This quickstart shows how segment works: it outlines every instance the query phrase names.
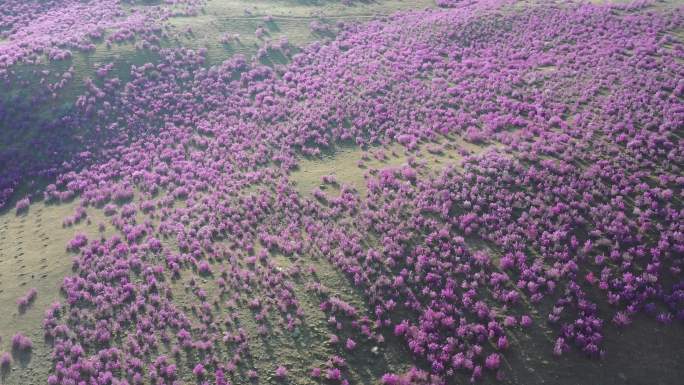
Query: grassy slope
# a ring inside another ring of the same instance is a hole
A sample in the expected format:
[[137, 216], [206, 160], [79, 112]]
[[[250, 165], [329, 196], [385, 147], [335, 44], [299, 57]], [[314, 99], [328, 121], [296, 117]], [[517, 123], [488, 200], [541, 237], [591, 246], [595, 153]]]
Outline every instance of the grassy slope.
[[[104, 220], [99, 211], [88, 210], [89, 218], [71, 227], [63, 227], [62, 222], [65, 217], [72, 215], [76, 204], [46, 205], [42, 203], [33, 204], [28, 213], [17, 215], [13, 211], [0, 215], [0, 310], [0, 351], [11, 351], [11, 336], [20, 331], [32, 339], [34, 345], [33, 354], [28, 357], [14, 356], [13, 373], [2, 373], [0, 383], [43, 383], [50, 368], [49, 361], [49, 350], [43, 340], [42, 322], [44, 310], [54, 301], [64, 301], [59, 290], [63, 278], [71, 272], [71, 255], [65, 248], [68, 241], [77, 233], [84, 233], [91, 239], [98, 237], [98, 224]], [[36, 288], [38, 293], [34, 302], [22, 314], [15, 302], [31, 288]], [[105, 236], [114, 234], [110, 231], [105, 231]]]

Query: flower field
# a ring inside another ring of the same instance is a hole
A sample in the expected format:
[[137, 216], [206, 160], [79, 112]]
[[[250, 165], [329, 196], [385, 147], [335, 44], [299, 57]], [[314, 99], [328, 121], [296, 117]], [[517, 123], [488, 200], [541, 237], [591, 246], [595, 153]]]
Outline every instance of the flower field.
[[641, 384], [679, 384], [684, 370], [684, 6], [678, 1], [576, 2], [486, 0], [463, 1], [107, 0], [7, 0], [0, 11], [0, 302], [0, 384], [99, 385], [176, 384]]

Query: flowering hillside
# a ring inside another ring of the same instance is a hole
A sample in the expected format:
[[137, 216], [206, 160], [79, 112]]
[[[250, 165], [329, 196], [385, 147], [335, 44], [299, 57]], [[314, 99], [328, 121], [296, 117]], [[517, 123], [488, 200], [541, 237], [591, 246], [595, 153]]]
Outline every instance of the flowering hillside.
[[[453, 384], [469, 382], [521, 384], [676, 384], [683, 373], [684, 269], [684, 8], [675, 3], [642, 1], [612, 4], [494, 1], [431, 1], [413, 9], [355, 1], [286, 6], [274, 1], [275, 15], [263, 4], [234, 11], [231, 1], [60, 1], [9, 1], [0, 15], [0, 76], [7, 90], [0, 105], [0, 189], [0, 281], [0, 337], [0, 383], [97, 384]], [[254, 22], [250, 46], [243, 34], [212, 28], [229, 8], [232, 16]], [[294, 42], [280, 34], [287, 20], [299, 20], [291, 30], [309, 29]], [[87, 58], [121, 48], [121, 52], [93, 65]]]

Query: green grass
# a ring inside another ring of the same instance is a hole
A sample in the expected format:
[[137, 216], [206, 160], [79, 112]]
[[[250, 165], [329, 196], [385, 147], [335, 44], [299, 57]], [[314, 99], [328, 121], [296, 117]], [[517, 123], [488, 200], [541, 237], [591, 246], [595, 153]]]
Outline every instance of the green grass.
[[450, 164], [460, 168], [463, 157], [460, 152], [464, 150], [471, 154], [478, 154], [492, 148], [499, 147], [498, 144], [479, 145], [466, 142], [462, 138], [452, 136], [433, 143], [421, 143], [416, 150], [410, 151], [398, 144], [383, 146], [372, 147], [366, 150], [353, 145], [339, 146], [318, 157], [309, 157], [301, 160], [296, 170], [291, 174], [290, 179], [296, 183], [297, 189], [301, 194], [310, 194], [315, 188], [332, 189], [322, 184], [321, 177], [328, 175], [334, 175], [339, 185], [332, 188], [337, 191], [342, 185], [347, 185], [356, 189], [362, 197], [366, 195], [366, 176], [374, 170], [407, 165], [410, 159], [423, 162], [429, 172], [436, 173], [443, 169], [446, 165]]
[[[196, 17], [177, 17], [170, 20], [173, 29], [180, 37], [177, 43], [194, 48], [206, 48], [210, 64], [219, 63], [235, 54], [242, 54], [250, 58], [267, 41], [276, 41], [285, 36], [290, 43], [296, 46], [301, 46], [326, 37], [310, 32], [309, 25], [311, 21], [317, 20], [333, 25], [338, 21], [357, 22], [367, 20], [377, 15], [387, 15], [400, 10], [434, 7], [433, 0], [403, 1], [375, 1], [349, 6], [345, 6], [335, 1], [288, 1], [264, 0], [255, 2], [210, 0], [207, 4], [204, 13]], [[223, 34], [239, 34], [239, 41], [228, 44], [221, 43], [220, 39]], [[255, 32], [260, 25], [268, 32], [262, 39], [256, 37]], [[282, 57], [271, 54], [267, 63], [283, 63]], [[274, 17], [272, 22], [264, 22], [264, 16]], [[188, 26], [193, 33], [187, 33]]]

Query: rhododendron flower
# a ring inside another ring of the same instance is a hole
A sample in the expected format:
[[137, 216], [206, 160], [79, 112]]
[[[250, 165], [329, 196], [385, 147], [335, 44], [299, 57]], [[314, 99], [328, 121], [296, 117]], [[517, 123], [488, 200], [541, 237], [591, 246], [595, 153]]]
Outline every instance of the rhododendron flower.
[[25, 352], [32, 349], [33, 345], [31, 340], [27, 337], [21, 333], [18, 333], [13, 336], [12, 341], [12, 348], [17, 351], [21, 352]]
[[11, 366], [12, 362], [12, 359], [10, 354], [6, 352], [3, 352], [0, 356], [0, 369], [4, 372], [8, 371]]
[[278, 366], [275, 371], [275, 376], [278, 378], [283, 379], [287, 376], [288, 372], [287, 368], [286, 368], [283, 366]]
[[201, 363], [198, 363], [193, 369], [193, 373], [198, 379], [202, 379], [207, 373], [206, 369], [204, 367]]

